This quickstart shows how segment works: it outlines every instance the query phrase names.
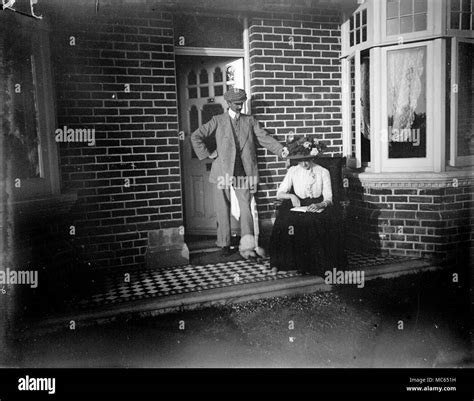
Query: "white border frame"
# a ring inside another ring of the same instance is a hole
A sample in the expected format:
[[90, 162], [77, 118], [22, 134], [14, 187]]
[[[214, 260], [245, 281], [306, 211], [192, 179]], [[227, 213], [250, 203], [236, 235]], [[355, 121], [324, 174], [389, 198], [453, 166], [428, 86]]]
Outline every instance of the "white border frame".
[[[435, 152], [434, 145], [434, 139], [437, 134], [434, 129], [434, 122], [435, 110], [434, 103], [441, 100], [434, 100], [434, 61], [433, 57], [434, 49], [434, 42], [419, 42], [409, 44], [386, 47], [381, 49], [381, 66], [382, 72], [380, 84], [381, 90], [381, 98], [374, 99], [374, 103], [381, 107], [381, 119], [379, 129], [380, 136], [378, 141], [379, 145], [379, 151], [381, 155], [381, 171], [388, 172], [430, 171], [434, 171], [434, 156]], [[388, 131], [387, 127], [388, 113], [388, 92], [387, 87], [388, 71], [387, 56], [388, 52], [413, 48], [426, 47], [426, 69], [425, 73], [426, 79], [426, 157], [420, 158], [402, 158], [390, 159], [388, 156]]]

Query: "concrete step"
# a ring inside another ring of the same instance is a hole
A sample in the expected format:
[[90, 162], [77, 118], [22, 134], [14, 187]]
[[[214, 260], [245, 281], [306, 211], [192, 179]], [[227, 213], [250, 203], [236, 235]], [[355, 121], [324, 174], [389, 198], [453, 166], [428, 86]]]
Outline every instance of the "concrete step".
[[[25, 323], [25, 334], [69, 329], [70, 321], [74, 321], [77, 328], [89, 325], [105, 323], [137, 316], [154, 316], [167, 313], [204, 308], [211, 306], [242, 302], [259, 299], [283, 296], [289, 296], [320, 291], [330, 291], [332, 286], [325, 283], [323, 277], [313, 276], [299, 276], [287, 278], [277, 278], [273, 280], [244, 284], [238, 284], [222, 287], [184, 293], [157, 298], [134, 301], [83, 311], [73, 311], [52, 316], [47, 316], [40, 319], [32, 319]], [[419, 259], [410, 259], [395, 263], [372, 266], [365, 270], [365, 281], [381, 278], [391, 278], [407, 274], [440, 269], [441, 265], [434, 265], [427, 260]]]

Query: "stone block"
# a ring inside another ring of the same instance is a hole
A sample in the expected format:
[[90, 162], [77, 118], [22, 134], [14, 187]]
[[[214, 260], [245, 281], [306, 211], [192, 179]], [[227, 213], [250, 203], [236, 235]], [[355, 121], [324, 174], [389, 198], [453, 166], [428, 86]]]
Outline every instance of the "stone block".
[[185, 265], [189, 264], [189, 250], [184, 240], [184, 236], [180, 232], [180, 228], [176, 227], [168, 228], [155, 230], [149, 232], [149, 242], [146, 253], [146, 266], [149, 268], [163, 268], [175, 266]]

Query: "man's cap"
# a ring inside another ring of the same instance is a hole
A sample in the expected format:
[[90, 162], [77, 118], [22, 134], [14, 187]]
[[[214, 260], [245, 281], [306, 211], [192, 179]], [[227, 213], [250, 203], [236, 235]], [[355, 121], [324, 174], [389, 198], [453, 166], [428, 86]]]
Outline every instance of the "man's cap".
[[229, 89], [224, 95], [224, 99], [227, 101], [232, 102], [246, 101], [247, 97], [246, 93], [243, 89], [235, 88], [231, 88], [233, 89]]

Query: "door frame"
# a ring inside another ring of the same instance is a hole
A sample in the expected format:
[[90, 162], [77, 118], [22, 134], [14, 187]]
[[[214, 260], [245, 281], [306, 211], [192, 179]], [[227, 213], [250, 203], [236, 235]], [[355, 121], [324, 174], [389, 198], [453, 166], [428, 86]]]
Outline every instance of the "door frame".
[[[244, 107], [244, 112], [251, 115], [251, 96], [250, 73], [250, 52], [248, 19], [246, 16], [243, 20], [243, 39], [244, 49], [201, 47], [197, 47], [175, 46], [175, 56], [189, 56], [222, 57], [234, 57], [243, 58], [244, 64], [244, 84], [247, 95], [247, 100]], [[180, 147], [179, 158], [181, 182], [181, 198], [183, 222], [183, 227], [186, 227], [185, 193], [184, 180], [184, 175], [183, 144], [180, 140]], [[177, 73], [177, 66], [175, 66], [176, 87], [179, 83], [179, 77]], [[178, 114], [179, 116], [181, 105], [177, 101]], [[179, 127], [179, 132], [181, 131], [181, 127]]]

